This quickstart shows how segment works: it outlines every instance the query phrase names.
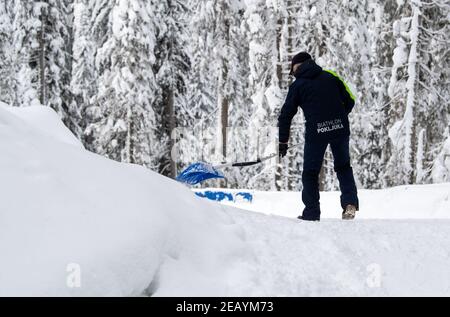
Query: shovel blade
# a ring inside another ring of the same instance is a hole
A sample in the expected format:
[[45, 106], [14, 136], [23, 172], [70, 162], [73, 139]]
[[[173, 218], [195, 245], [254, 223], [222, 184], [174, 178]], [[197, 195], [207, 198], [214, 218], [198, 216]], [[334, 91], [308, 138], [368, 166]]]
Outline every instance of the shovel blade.
[[197, 162], [189, 166], [177, 176], [176, 180], [180, 182], [185, 183], [190, 185], [194, 185], [199, 183], [208, 179], [217, 178], [224, 178], [223, 173], [215, 168], [210, 164], [202, 162]]

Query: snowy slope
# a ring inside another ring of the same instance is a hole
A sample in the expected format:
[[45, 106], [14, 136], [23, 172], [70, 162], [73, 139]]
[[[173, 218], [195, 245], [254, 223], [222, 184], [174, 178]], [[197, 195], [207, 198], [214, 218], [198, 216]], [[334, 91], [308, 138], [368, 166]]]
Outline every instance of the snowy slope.
[[[150, 285], [149, 293], [196, 294], [227, 295], [228, 284], [234, 280], [229, 275], [244, 247], [237, 228], [221, 206], [196, 198], [185, 186], [138, 166], [117, 163], [84, 150], [75, 142], [69, 141], [74, 137], [57, 127], [36, 128], [49, 124], [48, 113], [42, 113], [42, 109], [10, 109], [0, 106], [0, 255], [0, 295], [141, 295]], [[81, 287], [70, 288], [73, 275], [73, 267], [81, 269]], [[23, 119], [26, 111], [29, 120]], [[49, 135], [51, 130], [57, 137]]]
[[[450, 184], [401, 187], [377, 191], [361, 191], [361, 211], [354, 222], [326, 218], [339, 216], [338, 193], [323, 193], [324, 220], [319, 223], [302, 222], [293, 218], [301, 211], [300, 193], [273, 193], [253, 192], [253, 203], [241, 202], [233, 206], [261, 211], [257, 213], [235, 208], [197, 197], [186, 187], [141, 167], [114, 162], [84, 150], [49, 109], [6, 109], [0, 105], [0, 295], [61, 295], [65, 296], [94, 295], [138, 296], [142, 295], [231, 296], [370, 295], [450, 295], [450, 220], [437, 218], [448, 218]], [[69, 287], [73, 271], [73, 264], [80, 269], [81, 287]]]

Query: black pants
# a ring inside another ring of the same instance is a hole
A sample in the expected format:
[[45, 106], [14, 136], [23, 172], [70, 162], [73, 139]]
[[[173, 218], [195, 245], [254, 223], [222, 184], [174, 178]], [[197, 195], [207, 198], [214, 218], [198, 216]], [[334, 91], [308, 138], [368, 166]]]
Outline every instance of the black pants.
[[312, 220], [320, 220], [319, 186], [318, 179], [324, 156], [328, 144], [330, 144], [334, 160], [334, 170], [336, 171], [339, 182], [341, 193], [340, 201], [343, 209], [349, 204], [355, 205], [358, 209], [359, 206], [356, 187], [350, 162], [349, 147], [349, 136], [329, 141], [306, 140], [304, 148], [304, 160], [302, 178], [303, 187], [302, 198], [305, 208], [302, 215], [303, 219]]

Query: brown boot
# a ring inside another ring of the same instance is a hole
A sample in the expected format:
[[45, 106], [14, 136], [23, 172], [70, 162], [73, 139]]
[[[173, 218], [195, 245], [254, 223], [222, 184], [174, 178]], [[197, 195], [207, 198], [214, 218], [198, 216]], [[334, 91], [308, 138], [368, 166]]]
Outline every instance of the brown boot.
[[347, 205], [345, 209], [342, 214], [342, 219], [345, 220], [351, 220], [355, 218], [355, 215], [357, 210], [356, 206], [352, 205]]

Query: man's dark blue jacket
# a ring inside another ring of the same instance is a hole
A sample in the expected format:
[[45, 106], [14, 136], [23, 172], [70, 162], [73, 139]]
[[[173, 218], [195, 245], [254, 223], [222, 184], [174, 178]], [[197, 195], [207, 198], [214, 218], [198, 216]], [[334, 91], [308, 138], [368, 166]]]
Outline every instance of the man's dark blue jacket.
[[354, 98], [350, 91], [343, 81], [333, 72], [324, 70], [311, 59], [301, 64], [295, 75], [296, 79], [291, 85], [285, 102], [282, 108], [278, 119], [279, 133], [279, 142], [284, 143], [288, 142], [290, 130], [291, 122], [298, 110], [298, 106], [302, 108], [306, 121], [305, 136], [306, 140], [331, 140], [343, 136], [348, 136], [350, 132], [348, 119], [348, 115], [351, 111], [355, 103]]

